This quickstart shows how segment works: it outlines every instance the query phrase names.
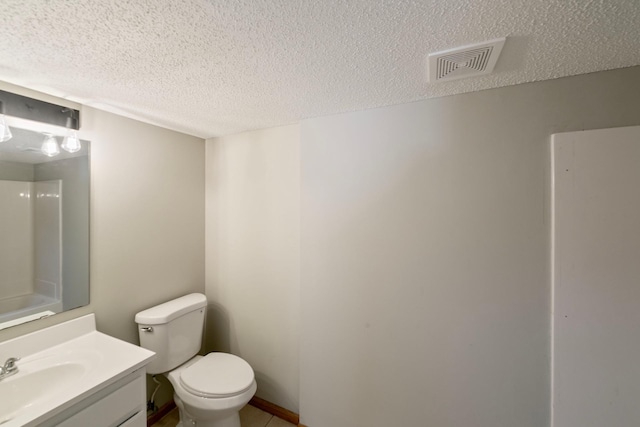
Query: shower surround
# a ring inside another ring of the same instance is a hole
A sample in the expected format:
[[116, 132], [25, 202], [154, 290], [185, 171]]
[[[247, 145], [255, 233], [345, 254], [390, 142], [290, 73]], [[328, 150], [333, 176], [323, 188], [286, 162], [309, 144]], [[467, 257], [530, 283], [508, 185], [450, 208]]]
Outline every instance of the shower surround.
[[62, 292], [62, 220], [61, 210], [62, 200], [62, 180], [33, 182], [0, 180], [0, 199], [2, 206], [0, 214], [0, 278], [3, 291], [0, 301], [0, 327], [9, 326], [4, 324], [25, 316], [41, 317], [62, 311]]

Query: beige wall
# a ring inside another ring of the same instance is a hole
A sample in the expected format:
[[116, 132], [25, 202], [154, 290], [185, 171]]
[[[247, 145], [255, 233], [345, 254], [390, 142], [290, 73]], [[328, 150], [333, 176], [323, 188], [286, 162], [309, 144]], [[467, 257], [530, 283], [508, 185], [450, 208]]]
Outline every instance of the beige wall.
[[[392, 425], [502, 426], [539, 427], [549, 423], [549, 135], [557, 132], [640, 124], [640, 67], [612, 71], [308, 120], [301, 125], [259, 131], [207, 141], [205, 179], [202, 140], [88, 108], [83, 109], [83, 137], [92, 140], [91, 305], [34, 323], [0, 331], [1, 340], [93, 311], [102, 331], [132, 342], [138, 338], [132, 315], [142, 308], [204, 287], [204, 188], [206, 180], [206, 292], [210, 300], [209, 348], [233, 351], [248, 360], [256, 371], [262, 397], [295, 411], [299, 407], [303, 422], [311, 427], [374, 427]], [[298, 393], [298, 350], [300, 354], [300, 389]]]
[[204, 140], [86, 107], [82, 111], [82, 126], [80, 137], [92, 141], [91, 164], [91, 190], [90, 239], [91, 285], [89, 306], [74, 310], [46, 319], [0, 331], [0, 340], [4, 340], [91, 312], [96, 313], [98, 330], [133, 343], [138, 343], [137, 330], [133, 319], [136, 312], [165, 300], [191, 292], [204, 292]]
[[253, 366], [258, 384], [258, 396], [293, 411], [298, 412], [299, 259], [300, 183], [299, 145], [299, 125], [293, 125], [207, 140], [206, 200], [207, 206], [206, 292], [210, 302], [207, 331], [209, 349], [229, 351], [246, 359]]
[[302, 193], [300, 396], [301, 422], [312, 427], [464, 426], [485, 427], [507, 426], [536, 427], [549, 425], [550, 405], [549, 136], [555, 132], [640, 124], [640, 67], [510, 87], [304, 121], [301, 129]]
[[137, 311], [185, 294], [204, 291], [204, 141], [200, 139], [92, 109], [85, 109], [83, 119], [92, 140], [91, 164], [92, 168], [91, 255], [92, 300], [95, 305], [98, 327], [103, 331], [128, 341], [137, 342], [137, 328], [133, 323], [133, 316]]

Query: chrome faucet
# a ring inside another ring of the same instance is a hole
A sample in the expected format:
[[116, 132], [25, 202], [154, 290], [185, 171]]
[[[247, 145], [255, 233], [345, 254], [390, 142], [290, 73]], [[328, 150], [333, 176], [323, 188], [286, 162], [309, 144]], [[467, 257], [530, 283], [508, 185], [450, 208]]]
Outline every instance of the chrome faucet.
[[16, 363], [21, 358], [11, 357], [4, 362], [4, 366], [0, 366], [0, 380], [9, 376], [13, 375], [17, 373], [19, 369]]

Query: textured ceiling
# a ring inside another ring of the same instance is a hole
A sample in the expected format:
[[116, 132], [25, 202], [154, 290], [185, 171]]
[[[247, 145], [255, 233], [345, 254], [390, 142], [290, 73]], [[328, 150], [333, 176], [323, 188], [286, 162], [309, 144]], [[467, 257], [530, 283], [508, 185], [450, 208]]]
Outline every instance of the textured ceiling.
[[[0, 79], [204, 138], [291, 123], [305, 118], [408, 102], [423, 99], [640, 64], [640, 0], [215, 0], [100, 0], [1, 0], [0, 5]], [[509, 37], [493, 74], [471, 79], [429, 84], [426, 79], [426, 57], [427, 53], [505, 36]]]

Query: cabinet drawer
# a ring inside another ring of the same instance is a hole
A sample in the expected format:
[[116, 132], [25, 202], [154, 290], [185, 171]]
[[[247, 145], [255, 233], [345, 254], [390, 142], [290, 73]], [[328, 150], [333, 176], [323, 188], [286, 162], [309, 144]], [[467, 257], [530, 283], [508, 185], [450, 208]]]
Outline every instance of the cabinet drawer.
[[138, 426], [145, 426], [144, 421], [142, 424], [137, 420], [140, 412], [145, 420], [144, 405], [145, 386], [142, 375], [137, 378], [80, 411], [64, 421], [57, 425], [60, 427], [112, 427], [125, 426], [129, 427]]
[[139, 412], [134, 415], [123, 423], [118, 426], [120, 427], [146, 427], [146, 411], [141, 410], [140, 408]]

